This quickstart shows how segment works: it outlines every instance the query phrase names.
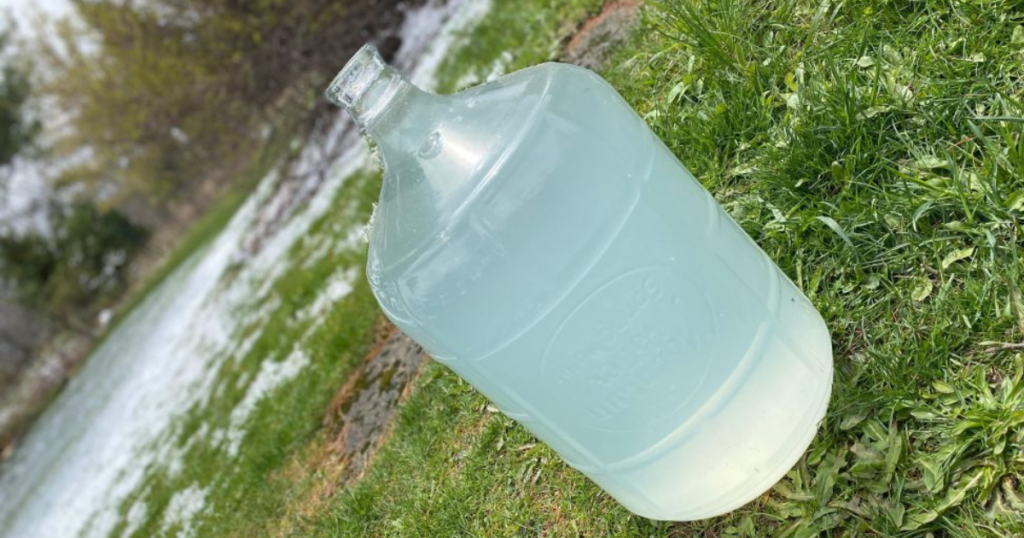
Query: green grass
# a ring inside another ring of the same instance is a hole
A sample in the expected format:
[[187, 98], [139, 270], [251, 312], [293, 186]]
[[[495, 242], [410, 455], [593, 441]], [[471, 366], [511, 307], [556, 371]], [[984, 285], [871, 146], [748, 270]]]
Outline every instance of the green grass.
[[[695, 0], [651, 4], [633, 41], [623, 48], [604, 74], [744, 228], [811, 299], [832, 329], [836, 374], [830, 410], [813, 445], [788, 475], [763, 497], [726, 516], [692, 523], [653, 522], [629, 513], [444, 367], [430, 363], [400, 412], [393, 433], [362, 481], [349, 490], [335, 491], [323, 420], [330, 398], [368, 347], [377, 310], [365, 281], [316, 328], [296, 315], [339, 267], [361, 267], [363, 253], [339, 250], [314, 258], [319, 245], [366, 218], [380, 178], [360, 173], [347, 181], [334, 210], [320, 220], [282, 263], [289, 264], [262, 303], [268, 311], [238, 336], [257, 335], [253, 348], [221, 367], [213, 396], [180, 420], [176, 443], [185, 451], [184, 470], [150, 469], [143, 486], [123, 504], [122, 516], [138, 501], [148, 509], [134, 537], [174, 533], [160, 525], [172, 494], [197, 483], [208, 490], [206, 509], [193, 524], [194, 536], [363, 536], [802, 537], [1007, 537], [1024, 535], [1024, 354], [1024, 310], [1020, 289], [1024, 268], [1020, 219], [1024, 217], [1024, 120], [1020, 119], [1024, 74], [1024, 4], [998, 0], [964, 2], [859, 0], [850, 2]], [[553, 58], [583, 16], [596, 11], [600, 1], [495, 1], [492, 11], [442, 67], [438, 85], [447, 92], [473, 76], [481, 79], [510, 50], [510, 70]], [[239, 456], [229, 460], [205, 432], [224, 428], [260, 365], [284, 358], [299, 343], [311, 356], [311, 367], [260, 402], [250, 416]]]
[[[699, 522], [676, 524], [652, 522], [629, 514], [511, 421], [487, 410], [485, 400], [443, 367], [431, 365], [402, 414], [395, 433], [366, 478], [314, 522], [320, 536], [919, 536], [926, 537], [1019, 536], [1023, 534], [1024, 362], [1020, 349], [993, 349], [1024, 339], [1024, 314], [1019, 286], [1024, 270], [1019, 219], [1024, 216], [1024, 146], [1020, 104], [1024, 81], [1024, 4], [1001, 1], [952, 3], [944, 1], [813, 3], [807, 1], [697, 0], [660, 3], [646, 11], [643, 28], [604, 74], [822, 312], [832, 332], [837, 376], [829, 413], [807, 455], [770, 493], [730, 515]], [[505, 48], [513, 47], [515, 68], [554, 56], [553, 40], [540, 38], [512, 46], [525, 19], [540, 20], [543, 3], [496, 4], [492, 15], [474, 32], [473, 47], [453, 57], [450, 70], [465, 61], [484, 71]]]
[[442, 94], [464, 89], [464, 85], [473, 85], [484, 82], [498, 65], [502, 73], [552, 60], [559, 56], [565, 42], [589, 15], [596, 14], [602, 4], [602, 0], [527, 0], [516, 2], [509, 0], [493, 0], [491, 10], [484, 20], [463, 35], [463, 43], [447, 55], [436, 75], [437, 91]]
[[964, 536], [1021, 534], [1020, 451], [1024, 441], [1020, 351], [989, 352], [990, 342], [1021, 342], [1024, 332], [1019, 284], [1023, 266], [1016, 250], [1023, 237], [1017, 221], [1024, 213], [1024, 151], [1020, 119], [1020, 107], [1024, 12], [1009, 2], [952, 3], [931, 1], [892, 4], [872, 1], [820, 6], [797, 2], [768, 5], [735, 0], [709, 0], [692, 4], [667, 4], [649, 23], [661, 33], [654, 42], [665, 54], [641, 49], [610, 73], [656, 130], [813, 301], [832, 329], [837, 371], [831, 409], [819, 437], [797, 469], [759, 505], [729, 518], [688, 527], [721, 531], [749, 516], [760, 534], [808, 536], [818, 533]]

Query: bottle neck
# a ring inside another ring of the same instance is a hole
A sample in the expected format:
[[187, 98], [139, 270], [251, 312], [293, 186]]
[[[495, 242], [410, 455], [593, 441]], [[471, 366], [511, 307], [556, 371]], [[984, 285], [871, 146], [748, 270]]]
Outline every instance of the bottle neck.
[[[397, 188], [397, 181], [403, 177], [403, 197], [431, 196], [435, 205], [456, 191], [485, 154], [471, 147], [475, 134], [467, 132], [460, 121], [464, 112], [457, 99], [433, 94], [422, 91], [385, 63], [371, 45], [365, 45], [345, 66], [326, 91], [327, 98], [347, 111], [362, 130], [377, 146], [385, 171], [385, 194]], [[417, 192], [417, 184], [425, 190]]]
[[[366, 44], [358, 51], [340, 72], [325, 92], [327, 98], [333, 103], [344, 108], [359, 127], [379, 144], [385, 136], [385, 124], [394, 124], [395, 116], [403, 116], [405, 111], [430, 102], [436, 97], [421, 90], [411, 83], [395, 69], [386, 63], [372, 45]], [[383, 121], [387, 116], [389, 121]]]

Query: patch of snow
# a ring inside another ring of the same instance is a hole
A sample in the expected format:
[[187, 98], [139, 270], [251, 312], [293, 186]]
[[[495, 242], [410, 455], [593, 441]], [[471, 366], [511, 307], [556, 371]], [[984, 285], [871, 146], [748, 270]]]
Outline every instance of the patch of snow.
[[209, 441], [212, 446], [219, 446], [223, 445], [227, 437], [227, 430], [222, 428], [213, 431], [210, 436]]
[[169, 501], [164, 513], [164, 518], [161, 531], [166, 531], [175, 526], [179, 526], [181, 531], [176, 535], [180, 538], [189, 538], [194, 535], [193, 518], [200, 513], [205, 506], [209, 490], [194, 484], [185, 489], [176, 492]]
[[255, 374], [248, 372], [242, 372], [239, 376], [234, 385], [236, 389], [242, 389], [248, 386]]
[[432, 39], [436, 37], [445, 23], [459, 7], [463, 2], [457, 0], [446, 2], [442, 0], [430, 0], [418, 8], [406, 11], [402, 25], [397, 32], [401, 39], [401, 43], [392, 63], [400, 69], [410, 67], [419, 61]]
[[317, 242], [313, 250], [304, 256], [301, 266], [304, 269], [312, 268], [318, 261], [328, 255], [333, 250], [334, 242], [329, 238], [323, 238]]
[[513, 54], [509, 51], [503, 51], [500, 56], [493, 61], [487, 73], [481, 78], [477, 72], [473, 71], [469, 71], [457, 80], [456, 87], [460, 89], [495, 80], [508, 72], [508, 67], [514, 59]]
[[320, 240], [312, 252], [305, 256], [302, 265], [303, 268], [310, 268], [323, 258], [329, 254], [340, 251], [350, 251], [365, 246], [368, 242], [368, 238], [365, 224], [359, 224], [349, 228], [343, 239], [339, 242], [335, 238], [341, 234], [339, 229], [332, 230], [326, 238]]
[[145, 497], [140, 497], [131, 506], [126, 515], [126, 524], [121, 537], [127, 538], [136, 532], [145, 521], [148, 510], [147, 504], [141, 500]]
[[226, 433], [227, 452], [230, 457], [236, 457], [246, 433], [244, 427], [249, 414], [255, 409], [256, 405], [272, 391], [282, 384], [296, 377], [310, 362], [308, 355], [301, 349], [297, 348], [282, 362], [264, 361], [259, 372], [250, 384], [245, 395], [232, 411], [229, 428]]
[[[491, 0], [452, 0], [447, 6], [449, 17], [428, 47], [417, 59], [415, 65], [407, 75], [411, 82], [426, 90], [433, 90], [436, 86], [436, 72], [444, 59], [452, 48], [463, 43], [465, 39], [464, 30], [470, 27], [483, 18], [489, 11], [491, 7]], [[400, 48], [398, 59], [402, 59]]]
[[[262, 334], [261, 329], [255, 329], [247, 336], [235, 347], [231, 354], [236, 363], [240, 361], [247, 356]], [[261, 307], [253, 316], [253, 319], [265, 320], [267, 315]], [[280, 301], [276, 298], [272, 301], [267, 301], [276, 307]]]
[[300, 319], [318, 318], [330, 307], [348, 295], [353, 289], [353, 283], [361, 272], [361, 268], [348, 268], [346, 270], [336, 273], [329, 278], [325, 286], [310, 305], [306, 306], [298, 315]]
[[339, 247], [345, 250], [352, 250], [368, 244], [368, 237], [366, 224], [360, 224], [350, 228], [344, 239], [339, 243]]
[[106, 327], [114, 317], [114, 311], [110, 308], [101, 310], [97, 317], [97, 324], [101, 329]]
[[165, 466], [168, 477], [177, 477], [184, 469], [184, 451], [179, 451], [172, 454], [170, 458], [166, 460]]
[[200, 426], [191, 436], [183, 446], [178, 446], [172, 443], [163, 443], [161, 450], [156, 451], [161, 455], [155, 461], [164, 463], [168, 476], [173, 478], [179, 475], [184, 469], [186, 455], [196, 442], [205, 440], [210, 430], [209, 424], [204, 422]]
[[0, 177], [3, 181], [3, 186], [0, 192], [0, 227], [2, 231], [18, 233], [35, 232], [50, 234], [48, 202], [53, 195], [53, 191], [45, 180], [46, 168], [42, 162], [16, 155], [9, 165], [0, 167]]

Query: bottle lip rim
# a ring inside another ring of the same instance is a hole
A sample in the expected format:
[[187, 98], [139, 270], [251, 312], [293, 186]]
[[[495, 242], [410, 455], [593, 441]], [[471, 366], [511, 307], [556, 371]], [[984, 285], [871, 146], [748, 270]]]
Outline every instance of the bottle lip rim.
[[338, 106], [345, 108], [353, 106], [380, 75], [386, 65], [375, 46], [368, 43], [362, 46], [349, 60], [329, 84], [324, 94], [329, 101]]

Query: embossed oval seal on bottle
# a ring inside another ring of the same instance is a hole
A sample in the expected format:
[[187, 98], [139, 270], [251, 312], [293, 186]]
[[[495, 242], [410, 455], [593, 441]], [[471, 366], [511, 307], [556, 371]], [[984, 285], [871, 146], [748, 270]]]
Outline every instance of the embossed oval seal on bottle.
[[687, 282], [666, 265], [634, 269], [606, 283], [587, 296], [564, 320], [546, 348], [543, 364], [543, 375], [552, 388], [588, 411], [589, 427], [600, 430], [625, 432], [646, 428], [673, 414], [689, 400], [706, 378], [710, 359], [704, 349], [718, 338], [719, 328], [713, 305], [697, 285]]

